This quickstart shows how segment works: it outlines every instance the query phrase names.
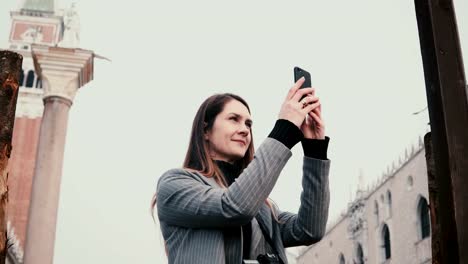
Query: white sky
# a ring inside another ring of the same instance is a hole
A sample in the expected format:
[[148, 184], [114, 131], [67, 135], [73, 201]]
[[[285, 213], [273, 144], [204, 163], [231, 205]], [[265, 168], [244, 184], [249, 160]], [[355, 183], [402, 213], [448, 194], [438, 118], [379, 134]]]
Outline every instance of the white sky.
[[[376, 180], [388, 166], [426, 131], [428, 119], [427, 110], [418, 116], [411, 115], [426, 106], [423, 70], [413, 1], [394, 0], [380, 1], [363, 0], [353, 1], [292, 1], [276, 3], [269, 1], [238, 1], [226, 3], [219, 1], [103, 1], [81, 0], [76, 3], [81, 19], [81, 47], [110, 58], [112, 62], [95, 60], [95, 80], [79, 91], [70, 113], [58, 218], [55, 263], [165, 263], [161, 237], [149, 214], [149, 204], [159, 176], [168, 169], [181, 166], [187, 146], [192, 120], [198, 107], [206, 97], [218, 92], [233, 92], [245, 98], [250, 105], [254, 122], [254, 140], [257, 148], [272, 129], [283, 99], [292, 83], [294, 66], [301, 66], [311, 72], [313, 85], [321, 98], [327, 134], [331, 139], [328, 155], [332, 161], [330, 180], [331, 188], [330, 219], [335, 219], [346, 206], [357, 185], [359, 170], [363, 169], [366, 184]], [[302, 150], [298, 143], [271, 196], [283, 210], [295, 211], [299, 208]], [[9, 11], [18, 8], [17, 1], [0, 1], [0, 46], [7, 47], [10, 25]], [[466, 1], [456, 0], [459, 30], [466, 61], [468, 34], [468, 5]], [[63, 8], [72, 1], [59, 1]]]

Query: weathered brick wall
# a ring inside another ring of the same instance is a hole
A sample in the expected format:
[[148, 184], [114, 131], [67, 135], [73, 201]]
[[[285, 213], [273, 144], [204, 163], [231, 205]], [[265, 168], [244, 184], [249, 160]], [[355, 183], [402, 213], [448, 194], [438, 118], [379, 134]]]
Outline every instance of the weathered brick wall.
[[36, 157], [36, 153], [41, 120], [41, 118], [36, 118], [32, 119], [24, 117], [20, 117], [15, 119], [13, 138], [12, 143], [13, 149], [9, 164], [9, 176], [8, 180], [9, 190], [8, 215], [8, 219], [15, 231], [16, 236], [19, 241], [22, 248], [24, 248], [27, 220], [31, 193], [32, 181]]

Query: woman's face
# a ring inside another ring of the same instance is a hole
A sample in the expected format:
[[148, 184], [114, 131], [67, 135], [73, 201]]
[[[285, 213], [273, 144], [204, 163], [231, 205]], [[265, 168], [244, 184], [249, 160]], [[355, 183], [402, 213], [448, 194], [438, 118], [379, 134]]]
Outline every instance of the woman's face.
[[216, 116], [213, 126], [205, 135], [205, 140], [207, 140], [209, 145], [211, 157], [217, 160], [222, 160], [231, 163], [243, 157], [248, 149], [251, 141], [251, 129], [252, 121], [247, 107], [237, 100], [232, 99], [225, 104], [223, 111]]

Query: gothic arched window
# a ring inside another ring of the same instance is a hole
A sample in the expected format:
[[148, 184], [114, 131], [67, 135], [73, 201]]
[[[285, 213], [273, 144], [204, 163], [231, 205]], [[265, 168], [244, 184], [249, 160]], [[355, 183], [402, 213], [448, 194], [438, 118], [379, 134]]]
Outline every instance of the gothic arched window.
[[34, 71], [30, 70], [27, 75], [26, 84], [25, 86], [30, 88], [34, 86], [34, 80], [35, 76]]
[[379, 221], [379, 208], [377, 200], [375, 200], [374, 203], [374, 211], [376, 222], [376, 226], [378, 225]]
[[24, 72], [22, 69], [20, 72], [20, 76], [18, 81], [19, 85], [19, 86], [23, 86], [24, 80]]
[[420, 238], [423, 239], [430, 236], [430, 222], [428, 205], [427, 200], [423, 197], [421, 197], [418, 204], [418, 215], [420, 234], [421, 234]]
[[42, 81], [40, 77], [38, 77], [36, 82], [36, 86], [34, 87], [41, 89], [42, 87]]
[[390, 191], [388, 189], [387, 194], [387, 208], [388, 212], [387, 210], [388, 217], [391, 217], [392, 213], [392, 196]]
[[343, 254], [341, 253], [340, 252], [339, 260], [339, 264], [345, 264], [345, 259]]
[[356, 264], [364, 264], [364, 256], [362, 247], [360, 243], [359, 242], [357, 246], [356, 257]]
[[390, 259], [391, 255], [391, 245], [390, 234], [388, 226], [385, 223], [382, 229], [382, 239], [383, 245], [382, 243], [383, 250], [383, 254], [384, 260]]

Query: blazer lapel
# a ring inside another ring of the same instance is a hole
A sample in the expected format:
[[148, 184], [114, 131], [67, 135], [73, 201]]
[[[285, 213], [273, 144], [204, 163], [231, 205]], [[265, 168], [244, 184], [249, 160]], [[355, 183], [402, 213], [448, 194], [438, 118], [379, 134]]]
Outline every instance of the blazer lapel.
[[263, 232], [264, 232], [268, 233], [263, 235], [268, 235], [271, 239], [273, 231], [272, 233], [271, 211], [270, 211], [268, 206], [263, 204], [259, 211], [259, 212], [255, 217]]
[[[281, 236], [281, 232], [279, 227], [276, 221], [274, 221], [274, 232], [273, 232], [275, 235], [273, 241], [274, 243], [280, 258], [282, 259], [283, 263], [287, 263], [287, 259]], [[280, 249], [281, 247], [281, 250], [277, 250]]]
[[[242, 236], [241, 227], [234, 227], [230, 228], [225, 228], [223, 231], [224, 238], [225, 254], [226, 263], [240, 263], [242, 260]], [[194, 174], [201, 179], [205, 183], [215, 188], [223, 188], [211, 177], [206, 177], [198, 173]]]
[[256, 218], [253, 218], [252, 221], [252, 230], [251, 245], [250, 252], [256, 252], [257, 248], [260, 246], [260, 242], [262, 241], [263, 235], [258, 222]]
[[273, 242], [276, 251], [279, 255], [283, 262], [283, 263], [287, 263], [287, 258], [285, 254], [284, 250], [280, 250], [283, 246], [281, 239], [281, 234], [276, 222], [274, 221], [275, 227], [273, 232], [273, 221], [271, 211], [267, 205], [263, 205], [260, 210], [260, 211], [255, 218], [263, 231], [264, 236], [268, 235]]

